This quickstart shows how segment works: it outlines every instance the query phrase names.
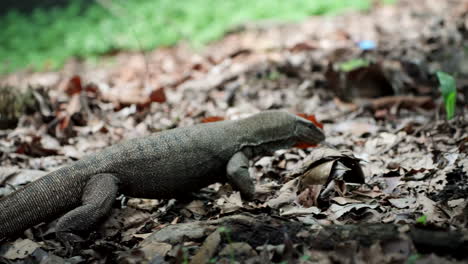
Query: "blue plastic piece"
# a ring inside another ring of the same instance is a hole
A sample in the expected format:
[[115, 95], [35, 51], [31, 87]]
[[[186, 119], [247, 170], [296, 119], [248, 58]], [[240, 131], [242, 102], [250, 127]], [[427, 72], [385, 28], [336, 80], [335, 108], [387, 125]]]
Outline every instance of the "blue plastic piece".
[[358, 45], [360, 49], [365, 51], [368, 50], [372, 50], [376, 48], [377, 46], [375, 42], [370, 40], [364, 40], [359, 42], [358, 41]]

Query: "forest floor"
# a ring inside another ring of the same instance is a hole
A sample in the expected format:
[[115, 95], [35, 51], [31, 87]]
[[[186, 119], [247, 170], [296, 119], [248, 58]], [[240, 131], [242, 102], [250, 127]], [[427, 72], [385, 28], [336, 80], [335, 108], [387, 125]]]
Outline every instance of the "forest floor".
[[[250, 170], [256, 184], [257, 198], [251, 202], [244, 201], [227, 185], [215, 184], [203, 189], [188, 200], [154, 200], [125, 197], [116, 202], [111, 216], [72, 252], [66, 254], [54, 235], [54, 222], [42, 224], [28, 230], [19, 239], [0, 244], [0, 262], [13, 263], [91, 262], [98, 263], [464, 263], [468, 258], [468, 121], [468, 56], [465, 42], [468, 35], [468, 1], [401, 0], [396, 5], [375, 7], [371, 11], [350, 13], [334, 17], [314, 17], [300, 23], [282, 24], [267, 22], [247, 24], [234, 30], [219, 41], [197, 51], [184, 44], [143, 53], [116, 53], [103, 57], [97, 65], [75, 60], [68, 62], [62, 70], [54, 72], [18, 72], [0, 77], [0, 84], [12, 87], [33, 87], [34, 107], [19, 117], [16, 128], [0, 130], [0, 196], [82, 157], [125, 139], [139, 137], [167, 129], [223, 119], [238, 119], [267, 109], [281, 109], [314, 116], [323, 126], [327, 142], [316, 147], [306, 147], [283, 150], [252, 160]], [[454, 119], [447, 121], [436, 71], [444, 71], [456, 77], [458, 92]]]

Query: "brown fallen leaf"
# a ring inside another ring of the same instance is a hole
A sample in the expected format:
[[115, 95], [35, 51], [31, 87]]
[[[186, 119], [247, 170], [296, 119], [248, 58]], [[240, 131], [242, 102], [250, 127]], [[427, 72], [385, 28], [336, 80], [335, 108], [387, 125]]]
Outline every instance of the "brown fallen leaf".
[[164, 88], [160, 87], [162, 88], [155, 89], [157, 90], [152, 91], [149, 97], [149, 101], [152, 102], [154, 102], [163, 103], [167, 101], [165, 93]]
[[211, 259], [215, 252], [221, 241], [221, 236], [219, 230], [216, 230], [207, 237], [204, 242], [190, 262], [190, 264], [200, 264], [209, 263], [210, 258]]
[[206, 123], [215, 122], [226, 120], [225, 119], [224, 117], [216, 116], [208, 116], [210, 117], [206, 117], [201, 120], [202, 123]]
[[297, 196], [297, 200], [299, 204], [305, 207], [310, 207], [319, 205], [318, 204], [318, 198], [323, 188], [323, 185], [309, 185]]
[[79, 94], [82, 90], [82, 84], [81, 77], [77, 75], [75, 75], [69, 80], [65, 87], [65, 92], [70, 96], [74, 95], [75, 94]]
[[390, 108], [396, 106], [400, 108], [411, 109], [419, 108], [428, 109], [433, 109], [435, 106], [435, 104], [432, 97], [428, 96], [414, 96], [400, 95], [398, 96], [387, 96], [374, 99], [368, 101], [364, 103], [364, 106], [370, 107], [374, 110], [385, 108]]
[[185, 208], [192, 212], [193, 213], [197, 215], [203, 216], [207, 214], [207, 212], [204, 205], [203, 201], [199, 200], [195, 200], [191, 202], [185, 207]]

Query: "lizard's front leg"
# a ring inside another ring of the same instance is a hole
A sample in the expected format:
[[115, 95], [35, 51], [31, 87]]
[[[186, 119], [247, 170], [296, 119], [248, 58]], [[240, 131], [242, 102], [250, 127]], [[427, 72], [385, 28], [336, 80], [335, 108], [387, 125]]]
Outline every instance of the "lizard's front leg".
[[255, 193], [255, 189], [253, 181], [250, 177], [248, 169], [249, 167], [249, 161], [246, 155], [242, 152], [238, 152], [232, 156], [227, 165], [227, 177], [228, 181], [233, 187], [239, 191], [244, 199], [249, 200], [253, 200]]

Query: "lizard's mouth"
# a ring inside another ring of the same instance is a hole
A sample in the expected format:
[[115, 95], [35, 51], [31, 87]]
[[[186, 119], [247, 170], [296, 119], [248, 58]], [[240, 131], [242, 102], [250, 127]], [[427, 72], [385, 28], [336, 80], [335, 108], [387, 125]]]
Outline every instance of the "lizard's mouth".
[[300, 137], [298, 141], [294, 146], [295, 147], [304, 149], [310, 147], [315, 147], [326, 138], [320, 130], [320, 134], [317, 134], [311, 137], [303, 137], [305, 136]]
[[325, 136], [321, 130], [313, 125], [314, 124], [309, 124], [305, 125], [301, 125], [298, 127], [296, 127], [297, 139], [297, 143], [293, 146], [301, 148], [313, 147], [318, 146], [316, 145], [324, 140], [325, 140]]

